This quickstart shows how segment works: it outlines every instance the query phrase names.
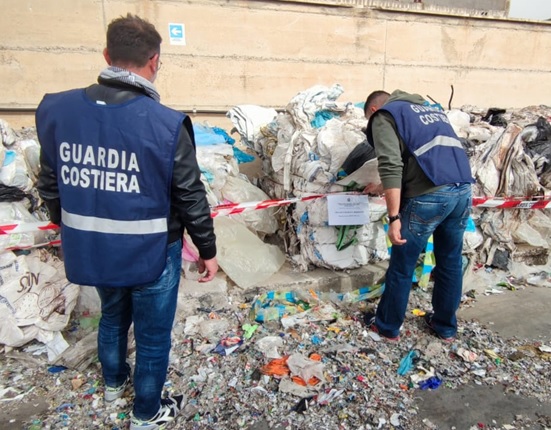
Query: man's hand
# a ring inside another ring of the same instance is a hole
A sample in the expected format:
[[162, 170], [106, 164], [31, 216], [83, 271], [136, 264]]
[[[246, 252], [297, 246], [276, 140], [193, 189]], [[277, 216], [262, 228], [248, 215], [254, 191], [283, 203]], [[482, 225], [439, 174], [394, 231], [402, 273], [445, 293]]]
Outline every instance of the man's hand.
[[399, 246], [405, 244], [407, 241], [401, 237], [401, 221], [402, 220], [398, 219], [396, 221], [392, 222], [389, 226], [388, 235], [390, 240], [393, 245], [395, 245]]
[[198, 273], [202, 274], [206, 272], [204, 276], [198, 280], [201, 283], [211, 281], [215, 276], [218, 270], [218, 266], [217, 259], [215, 258], [204, 260], [200, 257], [197, 263]]
[[378, 195], [382, 194], [384, 190], [383, 187], [382, 183], [378, 184], [372, 183], [368, 183], [364, 189], [363, 192], [365, 194], [373, 194]]

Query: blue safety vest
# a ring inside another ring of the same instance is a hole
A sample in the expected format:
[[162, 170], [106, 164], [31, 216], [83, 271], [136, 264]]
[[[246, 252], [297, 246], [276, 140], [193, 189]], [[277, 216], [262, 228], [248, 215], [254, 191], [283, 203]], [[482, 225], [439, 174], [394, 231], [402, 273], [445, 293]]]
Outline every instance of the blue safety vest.
[[37, 129], [41, 131], [43, 156], [56, 172], [62, 213], [61, 235], [66, 275], [69, 281], [77, 284], [106, 287], [118, 287], [140, 285], [156, 280], [165, 269], [168, 234], [168, 220], [170, 213], [170, 193], [175, 149], [185, 115], [163, 106], [146, 96], [139, 96], [125, 103], [113, 105], [103, 105], [90, 100], [82, 89], [46, 95], [37, 109], [36, 120]]
[[393, 101], [383, 106], [379, 111], [388, 111], [394, 119], [399, 135], [411, 154], [415, 157], [419, 165], [427, 177], [437, 186], [455, 183], [470, 183], [474, 182], [471, 171], [469, 160], [461, 143], [454, 131], [446, 114], [442, 111], [434, 107], [421, 105], [403, 101]]

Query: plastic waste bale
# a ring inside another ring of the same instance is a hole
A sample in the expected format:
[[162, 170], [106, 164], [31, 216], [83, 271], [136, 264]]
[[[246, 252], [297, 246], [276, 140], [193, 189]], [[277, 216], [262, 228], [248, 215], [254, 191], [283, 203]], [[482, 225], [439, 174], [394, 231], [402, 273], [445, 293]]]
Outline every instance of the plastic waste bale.
[[28, 256], [23, 255], [17, 256], [12, 252], [0, 253], [0, 275], [3, 282], [0, 288], [0, 343], [12, 347], [21, 346], [34, 339], [44, 343], [55, 353], [48, 355], [51, 361], [68, 346], [58, 333], [66, 327], [69, 321], [71, 313], [75, 307], [79, 293], [80, 287], [67, 281], [65, 277], [62, 262], [45, 252], [36, 250]]
[[[336, 183], [343, 163], [354, 148], [365, 140], [364, 130], [367, 123], [362, 110], [351, 102], [338, 102], [344, 90], [340, 84], [329, 87], [317, 85], [296, 94], [287, 104], [285, 112], [278, 115], [263, 126], [257, 141], [249, 146], [255, 149], [263, 161], [263, 169], [266, 177], [260, 180], [262, 189], [272, 198], [302, 197], [311, 194], [323, 194], [346, 191], [350, 189], [346, 184]], [[303, 270], [307, 270], [310, 264], [337, 269], [355, 268], [368, 263], [371, 258], [380, 259], [385, 253], [386, 245], [379, 237], [382, 230], [379, 226], [369, 226], [361, 231], [357, 239], [345, 248], [331, 239], [339, 237], [339, 228], [327, 227], [327, 211], [291, 209], [287, 212], [287, 222], [292, 228], [283, 229], [291, 259]], [[236, 127], [243, 139], [248, 140], [251, 136], [246, 136]], [[242, 109], [237, 108], [241, 115], [247, 114], [247, 109]], [[376, 172], [376, 164], [370, 168]], [[311, 200], [310, 205], [318, 204]]]
[[470, 116], [469, 114], [458, 109], [452, 109], [446, 113], [452, 127], [457, 135], [464, 138], [468, 137], [468, 130], [470, 123]]
[[255, 147], [261, 133], [261, 127], [271, 122], [277, 115], [277, 110], [270, 108], [266, 108], [254, 105], [240, 105], [229, 110], [226, 115], [232, 122], [236, 128], [242, 139], [242, 143], [246, 146], [251, 148], [258, 152], [260, 148]]
[[9, 147], [16, 142], [17, 137], [14, 131], [4, 119], [0, 119], [0, 143], [5, 147]]
[[[23, 248], [32, 246], [40, 243], [44, 243], [49, 234], [57, 235], [54, 231], [41, 230], [43, 231], [31, 231], [25, 232], [4, 234], [0, 235], [0, 251], [12, 248]], [[18, 223], [36, 223], [37, 219], [29, 212], [24, 201], [19, 201], [15, 202], [0, 202], [0, 225], [12, 225]]]
[[15, 187], [26, 192], [30, 191], [33, 186], [33, 181], [28, 172], [27, 165], [24, 154], [19, 151], [9, 149], [5, 153], [5, 157], [0, 172], [0, 183], [11, 187]]
[[228, 217], [215, 217], [214, 222], [218, 249], [217, 260], [224, 273], [241, 288], [248, 288], [267, 279], [279, 270], [285, 261], [285, 256], [277, 246], [264, 243], [244, 225]]
[[27, 173], [33, 183], [37, 180], [40, 169], [40, 146], [36, 140], [32, 139], [28, 139], [26, 140], [19, 141], [19, 145], [22, 152], [23, 153], [27, 168]]
[[[253, 185], [243, 174], [239, 176], [227, 176], [225, 185], [221, 188], [221, 193], [223, 200], [227, 203], [237, 203], [261, 201], [268, 200], [269, 196], [259, 188]], [[278, 228], [278, 223], [276, 215], [278, 208], [270, 208], [266, 209], [248, 211], [241, 214], [233, 215], [233, 218], [241, 221], [255, 233], [268, 234], [274, 234]]]
[[223, 200], [220, 190], [224, 187], [228, 176], [237, 176], [239, 173], [238, 165], [234, 157], [232, 147], [227, 144], [211, 144], [213, 145], [197, 146], [197, 160], [203, 175], [206, 179], [211, 189], [219, 201]]

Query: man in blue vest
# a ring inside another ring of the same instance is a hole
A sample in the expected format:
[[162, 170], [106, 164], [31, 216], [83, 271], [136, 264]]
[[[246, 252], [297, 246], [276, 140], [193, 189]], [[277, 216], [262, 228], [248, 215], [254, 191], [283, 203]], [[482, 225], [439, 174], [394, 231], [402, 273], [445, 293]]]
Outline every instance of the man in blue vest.
[[432, 299], [433, 312], [425, 314], [425, 322], [434, 334], [448, 342], [454, 341], [457, 331], [456, 312], [459, 306], [462, 292], [462, 255], [463, 237], [471, 209], [471, 185], [473, 181], [468, 158], [446, 115], [442, 110], [429, 105], [421, 96], [397, 90], [390, 94], [384, 91], [376, 91], [367, 98], [364, 109], [365, 116], [369, 119], [366, 133], [377, 154], [379, 174], [382, 182], [387, 206], [389, 227], [388, 235], [392, 245], [390, 261], [385, 280], [385, 289], [377, 308], [376, 314], [366, 313], [364, 321], [373, 330], [389, 340], [398, 340], [400, 328], [404, 320], [414, 271], [419, 257], [431, 235], [433, 236], [436, 265], [433, 272], [434, 284]]
[[136, 345], [136, 360], [133, 378], [135, 396], [130, 429], [157, 429], [174, 420], [184, 405], [184, 395], [161, 398], [168, 368], [171, 334], [176, 308], [181, 268], [182, 237], [185, 229], [200, 253], [199, 270], [204, 274], [200, 282], [212, 281], [218, 270], [213, 224], [195, 153], [194, 136], [190, 117], [159, 104], [160, 97], [153, 83], [161, 66], [160, 57], [161, 37], [153, 25], [139, 17], [128, 14], [112, 21], [107, 28], [107, 45], [103, 53], [108, 66], [99, 74], [98, 83], [86, 88], [45, 95], [37, 110], [36, 125], [41, 147], [41, 168], [37, 188], [49, 211], [52, 222], [60, 225], [66, 275], [70, 282], [96, 287], [101, 300], [102, 312], [98, 336], [98, 351], [105, 383], [104, 400], [113, 401], [123, 396], [130, 380], [130, 366], [126, 363], [128, 331], [133, 322]]

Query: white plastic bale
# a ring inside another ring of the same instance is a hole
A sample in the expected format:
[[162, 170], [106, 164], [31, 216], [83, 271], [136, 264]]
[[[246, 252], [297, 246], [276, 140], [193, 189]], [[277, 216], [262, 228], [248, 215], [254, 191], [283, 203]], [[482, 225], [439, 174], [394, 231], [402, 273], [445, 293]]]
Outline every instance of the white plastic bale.
[[[333, 244], [337, 243], [339, 235], [339, 227], [330, 226], [322, 227], [321, 226], [315, 227], [307, 225], [302, 225], [302, 232], [309, 241], [319, 244]], [[377, 223], [370, 223], [358, 227], [348, 226], [348, 233], [344, 239], [345, 243], [346, 241], [355, 239], [359, 245], [367, 246], [373, 243], [379, 231], [377, 227]], [[382, 223], [378, 224], [382, 227]]]
[[351, 151], [359, 144], [365, 140], [365, 136], [359, 127], [352, 127], [349, 123], [337, 118], [332, 118], [319, 131], [317, 138], [317, 148], [322, 160], [328, 166], [327, 170], [334, 175], [336, 175]]
[[199, 165], [207, 179], [212, 190], [220, 200], [220, 191], [225, 184], [228, 176], [237, 176], [239, 173], [239, 168], [234, 156], [232, 146], [228, 144], [219, 144], [215, 145], [201, 146], [197, 147], [197, 160]]
[[0, 338], [0, 343], [10, 346], [20, 346], [37, 337], [39, 333], [61, 331], [67, 326], [71, 313], [75, 307], [79, 292], [79, 286], [68, 282], [65, 277], [62, 262], [53, 258], [43, 263], [38, 255], [38, 250], [27, 256], [19, 256], [14, 259], [6, 254], [2, 255], [1, 261], [6, 263], [0, 271], [0, 278], [5, 281], [0, 286], [0, 319], [2, 328]]
[[229, 110], [226, 115], [230, 119], [241, 136], [243, 144], [253, 149], [257, 150], [254, 143], [259, 139], [261, 128], [272, 121], [277, 115], [277, 110], [270, 108], [266, 108], [254, 105], [239, 105]]
[[[16, 202], [0, 202], [0, 224], [13, 224], [22, 222], [27, 223], [32, 223], [38, 220], [32, 215], [31, 215], [23, 201]], [[15, 247], [26, 247], [45, 242], [48, 231], [36, 231], [34, 232], [13, 233], [0, 235], [0, 251]]]
[[217, 256], [218, 262], [225, 274], [241, 288], [248, 288], [268, 278], [278, 271], [285, 261], [285, 257], [281, 250], [274, 245], [265, 244], [242, 224], [228, 217], [215, 217], [214, 221], [218, 252]]
[[480, 228], [476, 227], [475, 231], [466, 231], [464, 234], [463, 247], [463, 251], [467, 253], [473, 252], [484, 242], [484, 238], [480, 229]]
[[366, 264], [369, 262], [369, 253], [365, 246], [357, 245], [352, 245], [340, 251], [337, 249], [335, 244], [318, 244], [311, 242], [305, 241], [300, 244], [302, 245], [301, 252], [307, 256], [309, 261], [320, 267], [344, 269], [350, 269], [357, 268]]
[[[251, 184], [247, 179], [242, 176], [228, 176], [225, 184], [221, 191], [222, 197], [229, 202], [236, 203], [251, 202], [268, 200], [270, 197], [259, 188]], [[256, 210], [245, 212], [233, 217], [244, 221], [242, 222], [255, 232], [259, 232], [267, 234], [272, 234], [277, 231], [278, 225], [276, 214], [277, 208], [267, 208], [269, 209]]]
[[312, 129], [311, 122], [315, 117], [316, 113], [323, 110], [340, 111], [345, 111], [347, 108], [347, 104], [335, 102], [344, 91], [340, 84], [334, 84], [333, 86], [327, 87], [320, 85], [316, 85], [300, 92], [292, 98], [287, 105], [286, 110], [291, 113], [295, 122], [301, 129], [307, 130]]
[[534, 247], [538, 247], [548, 249], [549, 245], [548, 241], [534, 228], [530, 224], [526, 223], [521, 223], [512, 234], [513, 239], [516, 244], [526, 244], [530, 245]]
[[531, 210], [531, 216], [528, 221], [529, 225], [533, 227], [541, 236], [546, 239], [549, 245], [551, 245], [551, 219], [549, 213], [549, 209], [545, 210]]
[[21, 153], [21, 150], [14, 145], [14, 149], [6, 152], [4, 162], [0, 169], [0, 183], [4, 184], [4, 185], [17, 188], [25, 192], [29, 192], [33, 186], [33, 181], [30, 176], [27, 168], [27, 164], [25, 160], [25, 156]]
[[16, 142], [16, 135], [14, 131], [5, 120], [1, 119], [0, 120], [0, 143], [4, 146], [8, 147], [12, 145]]
[[24, 140], [18, 142], [24, 157], [27, 167], [28, 174], [33, 182], [34, 183], [38, 177], [40, 169], [40, 146], [36, 140], [32, 139]]
[[446, 113], [451, 125], [455, 132], [459, 137], [466, 138], [468, 137], [468, 128], [470, 124], [470, 116], [469, 114], [458, 109], [452, 109]]
[[495, 132], [495, 127], [488, 124], [487, 125], [479, 124], [480, 125], [472, 126], [468, 127], [467, 132], [467, 138], [472, 142], [476, 142], [479, 144], [484, 143], [491, 139], [492, 136]]
[[[295, 215], [296, 220], [307, 219], [307, 223], [311, 226], [328, 226], [328, 216], [327, 199], [322, 197], [317, 199], [299, 202], [296, 205]], [[370, 222], [380, 221], [383, 216], [387, 213], [387, 208], [383, 199], [375, 198], [369, 198], [369, 210]]]

